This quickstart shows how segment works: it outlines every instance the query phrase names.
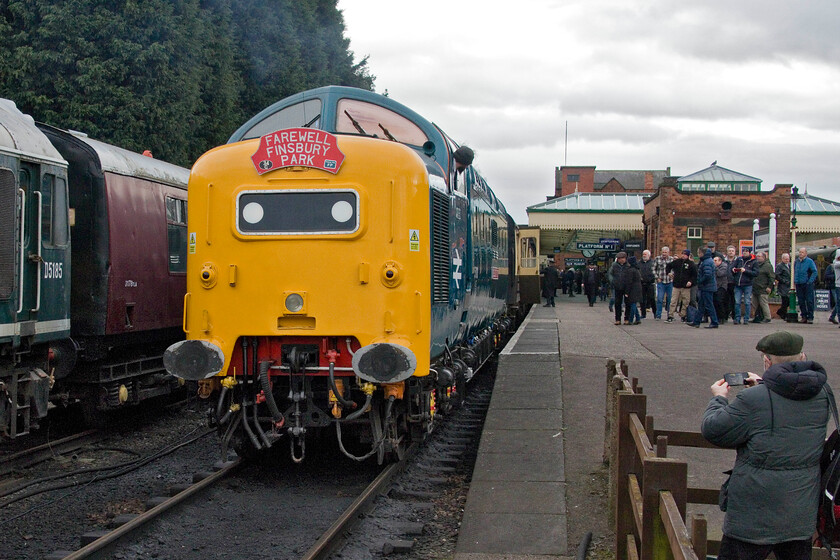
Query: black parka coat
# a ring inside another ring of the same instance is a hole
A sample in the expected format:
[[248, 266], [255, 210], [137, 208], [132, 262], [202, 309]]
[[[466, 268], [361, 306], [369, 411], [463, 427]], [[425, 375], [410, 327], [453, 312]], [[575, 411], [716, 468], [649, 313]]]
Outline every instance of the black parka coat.
[[773, 365], [763, 374], [763, 383], [743, 390], [730, 404], [725, 397], [715, 396], [709, 403], [702, 422], [702, 434], [708, 441], [722, 447], [736, 449], [737, 455], [728, 486], [728, 500], [723, 529], [725, 535], [746, 542], [763, 545], [811, 538], [816, 526], [820, 480], [820, 459], [830, 415], [826, 372], [820, 364], [812, 361], [799, 361]]

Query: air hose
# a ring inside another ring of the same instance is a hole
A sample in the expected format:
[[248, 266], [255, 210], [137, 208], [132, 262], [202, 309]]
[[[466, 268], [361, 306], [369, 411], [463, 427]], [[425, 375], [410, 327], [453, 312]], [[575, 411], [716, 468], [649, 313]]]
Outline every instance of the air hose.
[[225, 424], [229, 418], [230, 414], [230, 410], [225, 414], [223, 416], [224, 403], [228, 392], [228, 388], [224, 385], [221, 390], [216, 409], [216, 414], [215, 414], [217, 422], [220, 426]]
[[[329, 364], [329, 382], [330, 388], [341, 406], [346, 409], [355, 409], [358, 405], [353, 401], [347, 401], [338, 390], [335, 381], [334, 370], [335, 364], [331, 361]], [[369, 397], [366, 406], [371, 401]], [[366, 409], [365, 405], [362, 410]]]
[[275, 423], [275, 426], [280, 427], [284, 424], [284, 416], [280, 411], [275, 401], [272, 390], [268, 373], [271, 363], [270, 361], [261, 361], [259, 368], [259, 378], [266, 400], [266, 404]]

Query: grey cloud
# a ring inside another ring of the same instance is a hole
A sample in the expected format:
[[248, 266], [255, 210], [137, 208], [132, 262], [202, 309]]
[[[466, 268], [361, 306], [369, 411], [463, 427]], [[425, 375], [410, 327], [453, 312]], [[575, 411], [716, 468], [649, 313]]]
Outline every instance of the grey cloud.
[[686, 2], [679, 0], [662, 0], [642, 10], [627, 9], [608, 13], [600, 19], [600, 25], [614, 37], [620, 37], [622, 41], [642, 40], [652, 38], [668, 50], [673, 50], [693, 57], [718, 60], [730, 63], [739, 61], [804, 59], [824, 62], [834, 65], [840, 55], [840, 45], [836, 39], [838, 25], [840, 21], [840, 4], [834, 1], [820, 0], [808, 2], [792, 2], [784, 0], [708, 0], [704, 2]]

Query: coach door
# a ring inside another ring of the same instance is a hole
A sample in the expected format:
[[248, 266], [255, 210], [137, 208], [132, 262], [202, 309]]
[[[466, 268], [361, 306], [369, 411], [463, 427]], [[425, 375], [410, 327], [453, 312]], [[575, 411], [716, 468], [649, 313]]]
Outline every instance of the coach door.
[[[41, 251], [40, 235], [41, 219], [41, 193], [39, 187], [39, 167], [22, 161], [19, 173], [18, 204], [18, 222], [16, 246], [17, 250], [16, 258], [18, 286], [17, 322], [24, 322], [36, 319], [40, 304], [40, 291]], [[22, 329], [22, 335], [26, 329]]]

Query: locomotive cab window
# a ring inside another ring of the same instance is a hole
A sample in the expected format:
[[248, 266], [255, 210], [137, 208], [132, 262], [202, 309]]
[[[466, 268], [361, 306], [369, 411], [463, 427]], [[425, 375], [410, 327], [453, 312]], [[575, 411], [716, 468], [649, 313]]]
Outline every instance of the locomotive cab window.
[[45, 174], [42, 180], [41, 193], [41, 217], [42, 239], [44, 244], [61, 247], [67, 245], [69, 239], [67, 213], [67, 193], [65, 179], [51, 174]]
[[167, 228], [169, 255], [169, 269], [170, 273], [186, 273], [186, 261], [188, 245], [187, 232], [187, 204], [185, 200], [167, 196], [165, 201], [166, 207]]
[[521, 237], [520, 258], [520, 266], [524, 268], [536, 268], [537, 264], [537, 260], [536, 237]]
[[269, 133], [288, 128], [307, 127], [320, 128], [321, 99], [311, 99], [284, 108], [270, 115], [255, 125], [242, 136], [242, 140], [257, 138]]
[[337, 105], [336, 132], [341, 133], [358, 134], [386, 139], [415, 146], [422, 146], [429, 139], [417, 125], [408, 119], [384, 107], [361, 101], [349, 99], [341, 99]]

